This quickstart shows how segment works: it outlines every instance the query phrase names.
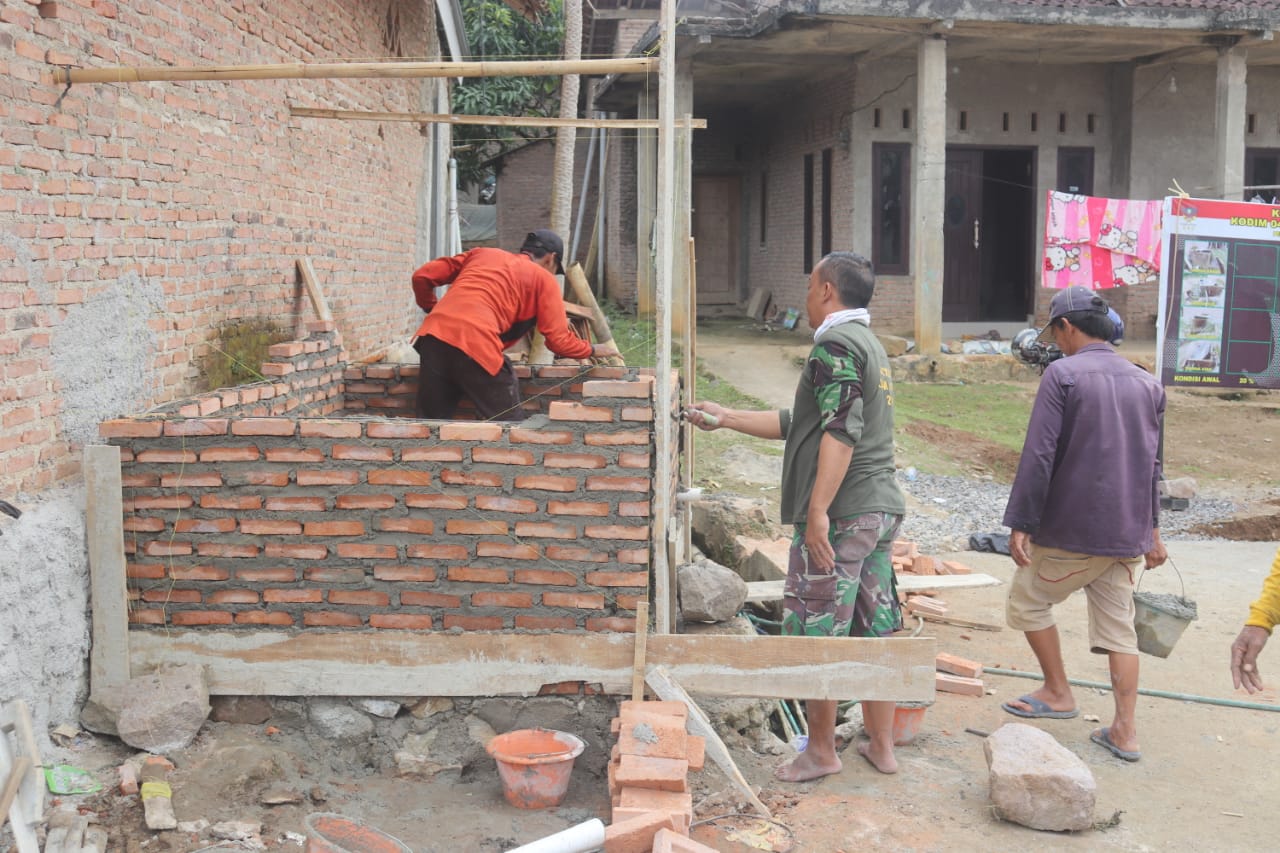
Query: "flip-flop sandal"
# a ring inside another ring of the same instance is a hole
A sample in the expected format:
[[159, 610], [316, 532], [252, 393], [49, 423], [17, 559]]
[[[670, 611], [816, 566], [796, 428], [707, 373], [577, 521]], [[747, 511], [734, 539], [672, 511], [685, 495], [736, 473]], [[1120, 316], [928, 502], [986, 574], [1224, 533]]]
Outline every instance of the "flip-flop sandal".
[[1054, 710], [1044, 702], [1030, 695], [1025, 695], [1014, 701], [1028, 705], [1030, 710], [1019, 708], [1008, 702], [1001, 703], [1001, 709], [1013, 715], [1024, 718], [1071, 719], [1079, 715], [1079, 709], [1072, 709], [1064, 711]]
[[1123, 750], [1110, 739], [1109, 727], [1104, 727], [1091, 733], [1090, 741], [1103, 747], [1122, 760], [1129, 762], [1137, 762], [1141, 756], [1141, 752]]

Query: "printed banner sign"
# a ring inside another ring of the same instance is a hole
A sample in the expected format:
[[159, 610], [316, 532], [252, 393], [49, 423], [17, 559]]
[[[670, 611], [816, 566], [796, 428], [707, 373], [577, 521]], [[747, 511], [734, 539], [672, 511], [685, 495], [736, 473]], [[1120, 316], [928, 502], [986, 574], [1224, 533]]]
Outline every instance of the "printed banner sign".
[[1157, 375], [1166, 387], [1253, 387], [1280, 389], [1280, 205], [1171, 197], [1164, 200], [1162, 255], [1157, 325], [1160, 342], [1157, 351]]

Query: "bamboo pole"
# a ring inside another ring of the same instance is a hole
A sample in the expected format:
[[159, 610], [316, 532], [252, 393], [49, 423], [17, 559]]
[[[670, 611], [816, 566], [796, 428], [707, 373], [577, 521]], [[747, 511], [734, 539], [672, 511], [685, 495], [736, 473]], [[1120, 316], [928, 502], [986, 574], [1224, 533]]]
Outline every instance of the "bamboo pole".
[[[657, 129], [658, 119], [596, 119], [588, 118], [566, 119], [555, 117], [478, 115], [348, 110], [320, 108], [290, 107], [290, 112], [294, 117], [365, 121], [430, 123], [454, 125], [505, 126], [518, 127], [560, 127], [570, 125], [583, 128]], [[706, 119], [693, 119], [691, 125], [694, 129], [706, 129]], [[677, 121], [676, 127], [684, 126], [683, 121]]]
[[617, 59], [447, 62], [374, 62], [238, 65], [177, 67], [165, 66], [123, 66], [88, 68], [57, 68], [53, 70], [53, 80], [56, 84], [212, 80], [324, 79], [337, 78], [430, 78], [516, 76], [600, 75], [653, 72], [657, 70], [659, 60], [643, 57]]

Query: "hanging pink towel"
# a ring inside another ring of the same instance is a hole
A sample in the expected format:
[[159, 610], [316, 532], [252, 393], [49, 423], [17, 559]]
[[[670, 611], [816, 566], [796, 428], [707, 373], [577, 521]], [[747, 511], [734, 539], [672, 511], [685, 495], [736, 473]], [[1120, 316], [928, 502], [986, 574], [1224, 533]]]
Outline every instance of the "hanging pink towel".
[[1068, 194], [1051, 191], [1047, 197], [1046, 227], [1044, 257], [1044, 287], [1059, 289], [1079, 284], [1094, 290], [1158, 281], [1159, 251], [1161, 235], [1161, 201], [1119, 200]]
[[1114, 287], [1159, 281], [1158, 269], [1161, 233], [1161, 201], [1141, 201], [1106, 199], [1100, 218], [1091, 220], [1098, 231], [1092, 238], [1092, 243], [1109, 254], [1108, 263], [1097, 271], [1096, 278], [1100, 281], [1110, 281], [1102, 287]]
[[1089, 198], [1084, 196], [1052, 191], [1048, 192], [1044, 257], [1044, 287], [1065, 288], [1075, 284], [1090, 286], [1092, 278], [1092, 262]]

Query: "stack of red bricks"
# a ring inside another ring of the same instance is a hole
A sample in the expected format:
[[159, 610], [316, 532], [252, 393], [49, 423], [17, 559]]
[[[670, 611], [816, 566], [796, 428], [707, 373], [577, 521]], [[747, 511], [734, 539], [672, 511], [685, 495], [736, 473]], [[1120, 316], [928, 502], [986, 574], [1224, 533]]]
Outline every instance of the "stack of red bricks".
[[942, 560], [920, 553], [916, 544], [911, 541], [898, 540], [893, 543], [892, 562], [895, 572], [925, 576], [970, 574], [974, 571], [964, 564], [956, 561]]
[[613, 720], [613, 729], [618, 737], [608, 769], [608, 782], [613, 805], [612, 823], [606, 830], [604, 853], [714, 853], [713, 849], [688, 838], [692, 815], [692, 798], [688, 784], [688, 771], [702, 769], [705, 755], [705, 742], [702, 737], [686, 734], [688, 707], [679, 701], [628, 701], [621, 702], [620, 715]]

